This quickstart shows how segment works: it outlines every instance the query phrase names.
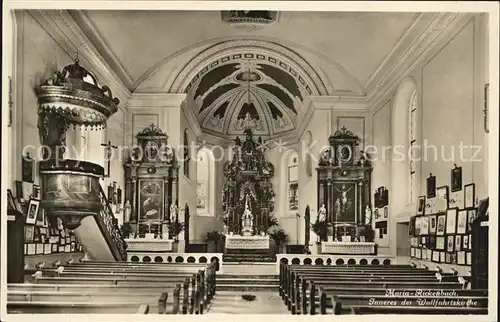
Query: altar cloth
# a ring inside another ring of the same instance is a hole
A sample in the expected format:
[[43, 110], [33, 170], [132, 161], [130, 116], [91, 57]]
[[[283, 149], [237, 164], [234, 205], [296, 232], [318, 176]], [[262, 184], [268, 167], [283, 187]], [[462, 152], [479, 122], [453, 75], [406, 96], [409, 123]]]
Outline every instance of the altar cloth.
[[226, 248], [229, 249], [269, 249], [269, 236], [256, 236], [226, 235]]
[[140, 238], [136, 239], [124, 239], [128, 246], [127, 249], [128, 252], [132, 252], [136, 251], [141, 252], [171, 252], [173, 249], [173, 240], [159, 239], [153, 239]]
[[371, 242], [322, 242], [321, 246], [321, 250], [323, 254], [339, 254], [360, 255], [370, 255], [375, 254], [375, 243]]

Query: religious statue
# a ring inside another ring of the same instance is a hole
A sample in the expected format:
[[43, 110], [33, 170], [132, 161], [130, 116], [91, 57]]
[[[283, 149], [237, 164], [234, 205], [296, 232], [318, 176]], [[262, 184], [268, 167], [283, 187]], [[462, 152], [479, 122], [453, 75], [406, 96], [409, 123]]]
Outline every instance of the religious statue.
[[322, 205], [318, 211], [318, 220], [321, 221], [326, 221], [326, 209], [324, 204], [322, 204]]
[[247, 197], [245, 206], [245, 210], [242, 216], [242, 231], [244, 236], [247, 236], [252, 235], [253, 229], [253, 216], [249, 208], [248, 203], [248, 199]]
[[131, 213], [131, 205], [129, 200], [127, 200], [124, 207], [124, 216], [125, 214], [124, 222], [128, 222], [130, 221]]

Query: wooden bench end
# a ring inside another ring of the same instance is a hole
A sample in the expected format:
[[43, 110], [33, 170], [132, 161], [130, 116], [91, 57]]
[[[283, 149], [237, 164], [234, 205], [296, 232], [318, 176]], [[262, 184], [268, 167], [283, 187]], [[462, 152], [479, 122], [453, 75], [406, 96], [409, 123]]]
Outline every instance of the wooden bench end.
[[148, 314], [149, 312], [149, 305], [147, 304], [141, 304], [138, 309], [137, 314]]

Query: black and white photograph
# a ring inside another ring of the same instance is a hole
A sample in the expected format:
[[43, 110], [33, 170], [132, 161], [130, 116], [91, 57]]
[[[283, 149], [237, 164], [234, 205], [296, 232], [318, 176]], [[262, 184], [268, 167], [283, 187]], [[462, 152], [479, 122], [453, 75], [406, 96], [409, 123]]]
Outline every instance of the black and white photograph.
[[369, 321], [386, 321], [390, 314], [399, 319], [420, 319], [422, 314], [449, 321], [497, 321], [497, 237], [499, 117], [498, 87], [498, 6], [495, 2], [439, 1], [228, 1], [78, 0], [36, 1], [4, 0], [2, 22], [2, 184], [5, 205], [1, 211], [1, 321], [41, 320], [94, 321], [104, 314], [114, 321], [147, 321], [163, 315], [192, 315], [201, 320], [282, 320], [294, 314], [308, 321], [308, 315], [366, 315]]

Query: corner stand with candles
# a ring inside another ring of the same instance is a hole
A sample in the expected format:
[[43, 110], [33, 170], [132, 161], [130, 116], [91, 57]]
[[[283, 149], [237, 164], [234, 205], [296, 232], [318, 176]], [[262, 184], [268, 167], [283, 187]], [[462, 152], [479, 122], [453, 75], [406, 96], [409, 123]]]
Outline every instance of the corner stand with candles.
[[318, 209], [324, 208], [327, 225], [331, 227], [326, 241], [322, 241], [321, 249], [322, 253], [327, 254], [373, 255], [376, 251], [376, 244], [372, 242], [357, 242], [359, 228], [365, 224], [364, 209], [370, 204], [371, 180], [372, 167], [362, 150], [360, 159], [356, 159], [356, 150], [361, 139], [349, 130], [344, 127], [335, 132], [329, 139], [330, 148], [321, 155], [317, 169], [318, 177]]

